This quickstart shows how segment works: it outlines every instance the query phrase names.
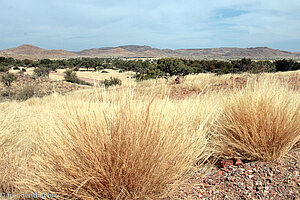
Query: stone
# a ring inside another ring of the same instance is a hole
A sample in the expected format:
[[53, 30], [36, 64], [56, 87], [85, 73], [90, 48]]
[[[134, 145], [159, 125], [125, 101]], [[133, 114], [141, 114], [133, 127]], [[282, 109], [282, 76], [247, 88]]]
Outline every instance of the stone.
[[236, 159], [235, 164], [235, 165], [239, 166], [243, 166], [244, 164], [240, 159]]
[[222, 168], [230, 166], [234, 165], [233, 164], [233, 160], [224, 160], [220, 162], [219, 167]]

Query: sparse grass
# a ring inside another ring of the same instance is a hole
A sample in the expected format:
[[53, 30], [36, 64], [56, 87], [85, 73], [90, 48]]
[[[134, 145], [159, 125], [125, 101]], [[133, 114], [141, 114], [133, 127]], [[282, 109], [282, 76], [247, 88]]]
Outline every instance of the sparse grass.
[[299, 102], [300, 96], [298, 91], [290, 90], [287, 85], [275, 79], [260, 77], [249, 81], [246, 88], [228, 95], [223, 98], [223, 112], [216, 125], [217, 134], [213, 137], [213, 148], [217, 148], [222, 156], [231, 158], [234, 157], [250, 160], [256, 160], [271, 161], [279, 159], [287, 153], [299, 139], [300, 131], [300, 104]]
[[216, 77], [215, 78], [214, 74], [208, 73], [207, 74], [195, 75], [187, 75], [185, 81], [181, 84], [179, 86], [184, 88], [185, 89], [195, 91], [203, 90], [206, 87], [211, 84]]

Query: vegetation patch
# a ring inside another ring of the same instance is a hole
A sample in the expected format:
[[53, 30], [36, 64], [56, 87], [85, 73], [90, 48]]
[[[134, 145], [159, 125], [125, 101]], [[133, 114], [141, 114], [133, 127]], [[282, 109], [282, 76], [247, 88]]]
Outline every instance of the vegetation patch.
[[243, 89], [230, 94], [223, 98], [223, 112], [216, 124], [216, 133], [213, 137], [213, 144], [214, 148], [218, 148], [220, 154], [226, 158], [239, 158], [249, 160], [274, 161], [279, 159], [283, 156], [298, 142], [300, 137], [299, 133], [300, 127], [300, 106], [299, 101], [300, 97], [299, 92], [295, 92], [276, 80], [268, 79], [261, 79], [257, 81], [248, 82], [247, 86]]
[[91, 84], [83, 80], [80, 80], [77, 76], [76, 72], [72, 70], [67, 70], [65, 71], [65, 75], [64, 77], [65, 81], [78, 84], [85, 85], [91, 85]]
[[106, 88], [110, 87], [111, 86], [122, 85], [122, 81], [119, 79], [114, 77], [110, 77], [110, 79], [105, 79], [103, 83]]

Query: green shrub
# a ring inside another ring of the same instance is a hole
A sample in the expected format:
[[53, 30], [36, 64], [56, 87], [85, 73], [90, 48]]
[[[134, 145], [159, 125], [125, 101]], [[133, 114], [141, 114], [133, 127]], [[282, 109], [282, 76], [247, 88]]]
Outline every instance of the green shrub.
[[80, 81], [78, 77], [77, 76], [76, 72], [72, 70], [67, 70], [63, 73], [65, 73], [65, 77], [64, 75], [65, 81], [75, 83], [79, 83]]
[[10, 87], [12, 82], [18, 78], [13, 74], [11, 73], [6, 73], [8, 74], [2, 75], [1, 82], [5, 84], [6, 86]]
[[95, 69], [97, 69], [97, 71], [103, 70], [105, 68], [101, 66], [99, 66]]
[[110, 63], [106, 63], [102, 65], [104, 69], [113, 69], [113, 67]]
[[42, 67], [38, 67], [34, 69], [34, 74], [39, 77], [49, 77], [50, 69], [51, 68]]
[[118, 85], [122, 85], [122, 81], [120, 79], [116, 78], [110, 77], [109, 81], [108, 79], [105, 79], [103, 83], [106, 88], [111, 86]]
[[73, 83], [75, 83], [83, 85], [91, 85], [91, 84], [85, 81], [79, 79], [77, 76], [76, 72], [72, 70], [67, 70], [63, 73], [65, 73], [65, 77], [64, 75], [65, 81]]
[[8, 72], [9, 71], [9, 67], [7, 66], [0, 66], [0, 72]]

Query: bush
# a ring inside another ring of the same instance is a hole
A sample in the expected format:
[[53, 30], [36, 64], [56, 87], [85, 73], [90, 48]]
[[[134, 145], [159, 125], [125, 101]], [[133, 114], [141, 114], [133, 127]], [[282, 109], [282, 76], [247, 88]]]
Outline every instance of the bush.
[[276, 67], [276, 70], [279, 71], [284, 71], [299, 70], [300, 68], [300, 64], [293, 60], [289, 59], [289, 60], [284, 59], [282, 60], [277, 60], [274, 62]]
[[49, 74], [51, 70], [49, 69], [51, 68], [48, 68], [40, 66], [40, 67], [35, 68], [34, 70], [34, 74], [39, 77], [49, 77]]
[[73, 83], [75, 83], [83, 85], [91, 85], [91, 84], [85, 81], [79, 79], [77, 76], [76, 72], [72, 70], [67, 70], [63, 73], [65, 73], [65, 76], [64, 77], [65, 81]]
[[271, 161], [279, 159], [287, 153], [299, 139], [300, 121], [300, 106], [299, 101], [300, 97], [299, 93], [289, 90], [288, 86], [284, 86], [278, 81], [267, 79], [260, 79], [256, 82], [248, 83], [247, 87], [226, 97], [223, 103], [224, 109], [223, 113], [216, 124], [216, 133], [213, 140], [213, 148], [217, 149], [222, 156], [226, 158], [239, 158], [249, 160], [254, 160]]
[[76, 72], [75, 72], [72, 70], [67, 70], [63, 73], [65, 73], [65, 77], [64, 75], [65, 81], [79, 84], [80, 80], [77, 76]]
[[7, 66], [1, 66], [0, 64], [0, 72], [8, 72], [9, 71], [9, 67]]
[[97, 71], [103, 70], [105, 68], [101, 66], [99, 66], [95, 69], [97, 69]]
[[113, 66], [109, 63], [105, 63], [102, 65], [104, 69], [113, 69]]
[[120, 79], [116, 78], [114, 78], [110, 77], [109, 81], [108, 79], [105, 79], [103, 83], [106, 88], [111, 86], [118, 85], [122, 85], [122, 81]]
[[9, 87], [10, 86], [12, 85], [10, 84], [18, 78], [12, 73], [7, 73], [9, 74], [2, 75], [2, 77], [1, 82], [2, 82], [7, 86]]
[[35, 90], [36, 90], [34, 85], [29, 85], [29, 84], [25, 86], [20, 90], [18, 91], [16, 95], [16, 99], [20, 101], [24, 101], [28, 99], [29, 99], [35, 95]]

